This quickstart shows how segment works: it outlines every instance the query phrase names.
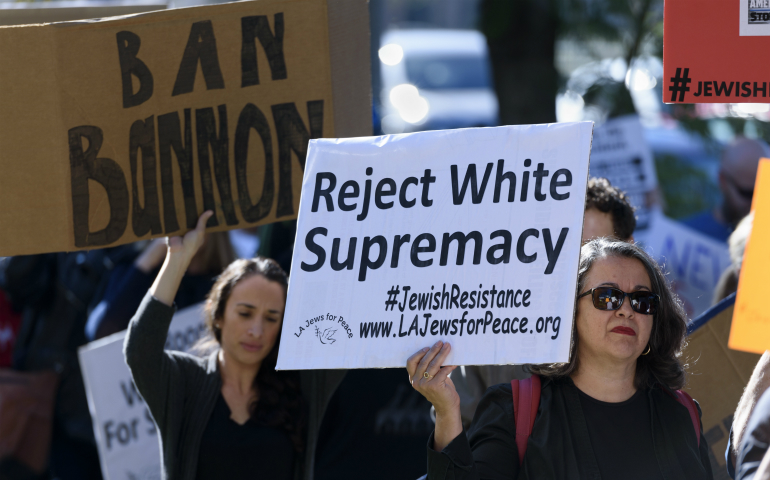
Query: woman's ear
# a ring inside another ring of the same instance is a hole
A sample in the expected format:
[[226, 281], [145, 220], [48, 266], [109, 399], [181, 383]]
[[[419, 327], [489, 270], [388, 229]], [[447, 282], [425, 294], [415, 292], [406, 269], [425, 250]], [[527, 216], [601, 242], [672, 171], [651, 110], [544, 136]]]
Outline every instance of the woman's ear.
[[223, 329], [222, 328], [223, 320], [223, 316], [217, 316], [219, 317], [215, 317], [212, 323], [213, 328], [219, 330]]

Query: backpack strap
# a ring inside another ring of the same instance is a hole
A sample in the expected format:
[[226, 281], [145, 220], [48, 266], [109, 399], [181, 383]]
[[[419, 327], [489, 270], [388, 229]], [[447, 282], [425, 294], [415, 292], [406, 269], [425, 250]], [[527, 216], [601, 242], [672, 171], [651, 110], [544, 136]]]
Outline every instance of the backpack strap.
[[528, 439], [530, 437], [539, 406], [541, 390], [541, 382], [539, 376], [533, 374], [531, 377], [523, 380], [511, 380], [513, 405], [516, 431], [516, 441], [520, 466], [522, 464], [526, 452]]
[[687, 393], [681, 390], [675, 390], [676, 396], [678, 402], [687, 408], [696, 434], [698, 445], [700, 448], [700, 442], [701, 432], [699, 415], [697, 407], [692, 397]]

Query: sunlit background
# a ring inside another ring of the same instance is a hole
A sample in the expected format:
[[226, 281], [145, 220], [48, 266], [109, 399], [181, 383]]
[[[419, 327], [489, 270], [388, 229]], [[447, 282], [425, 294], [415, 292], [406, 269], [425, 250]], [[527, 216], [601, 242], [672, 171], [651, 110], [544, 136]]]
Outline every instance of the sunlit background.
[[[662, 0], [369, 0], [370, 14], [374, 134], [389, 134], [438, 129], [565, 121], [592, 120], [599, 125], [611, 118], [633, 113], [638, 114], [655, 157], [659, 177], [661, 204], [668, 217], [683, 218], [719, 204], [721, 196], [716, 184], [720, 150], [738, 134], [751, 138], [767, 138], [770, 133], [770, 104], [663, 105], [662, 100]], [[205, 0], [97, 0], [59, 1], [53, 1], [0, 3], [0, 24], [20, 24], [99, 17], [220, 2]]]
[[[770, 104], [734, 104], [666, 105], [661, 101], [668, 82], [663, 76], [663, 0], [369, 0], [373, 135], [394, 135], [429, 130], [591, 120], [595, 123], [590, 175], [606, 176], [623, 189], [636, 209], [637, 228], [633, 237], [656, 257], [682, 300], [688, 315], [693, 319], [712, 305], [712, 295], [725, 278], [737, 280], [740, 264], [736, 263], [724, 238], [715, 239], [687, 222], [694, 218], [710, 219], [712, 226], [733, 192], [749, 205], [754, 174], [743, 175], [741, 188], [732, 177], [729, 189], [720, 189], [720, 155], [736, 137], [770, 140]], [[28, 2], [0, 2], [0, 25], [17, 25], [104, 17], [222, 2], [210, 0], [52, 0]], [[347, 374], [352, 385], [367, 384], [395, 402], [382, 407], [383, 428], [401, 429], [402, 418], [427, 438], [433, 426], [426, 401], [407, 385], [401, 372], [391, 380], [389, 369], [376, 371], [354, 370]], [[264, 226], [244, 235], [262, 247], [257, 251], [290, 265], [296, 222], [286, 221]], [[730, 432], [729, 421], [707, 429], [707, 440], [721, 442], [713, 452], [724, 451]], [[84, 392], [78, 392], [81, 411], [73, 414], [77, 421], [88, 418]], [[424, 439], [420, 437], [419, 469], [424, 468]], [[77, 272], [91, 272], [81, 265], [87, 254], [78, 253]], [[740, 262], [750, 226], [743, 228]], [[632, 138], [617, 149], [615, 138]], [[723, 458], [711, 460], [724, 472]], [[357, 403], [371, 408], [379, 399]], [[722, 224], [726, 237], [735, 225]], [[613, 138], [613, 130], [620, 131], [630, 124], [631, 128]], [[403, 401], [404, 409], [392, 408]]]

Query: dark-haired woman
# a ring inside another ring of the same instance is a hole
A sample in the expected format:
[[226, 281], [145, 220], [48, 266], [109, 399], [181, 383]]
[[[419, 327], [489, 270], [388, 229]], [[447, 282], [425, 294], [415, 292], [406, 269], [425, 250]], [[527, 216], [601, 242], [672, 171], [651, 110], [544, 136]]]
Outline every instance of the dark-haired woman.
[[579, 268], [577, 304], [569, 363], [533, 366], [531, 371], [540, 377], [542, 385], [539, 407], [523, 461], [519, 464], [511, 384], [492, 386], [481, 400], [467, 436], [462, 427], [458, 396], [448, 375], [455, 367], [442, 366], [451, 346], [440, 342], [409, 357], [407, 367], [412, 384], [436, 407], [436, 427], [428, 445], [428, 478], [461, 480], [544, 479], [713, 479], [704, 435], [698, 438], [688, 409], [677, 401], [675, 390], [683, 388], [686, 374], [678, 359], [686, 336], [685, 314], [656, 263], [637, 245], [600, 238], [583, 245]]
[[[202, 242], [206, 223], [212, 212], [206, 212], [200, 217], [197, 227], [183, 237], [169, 237], [166, 258], [159, 274], [129, 326], [124, 348], [125, 356], [136, 386], [148, 405], [158, 428], [161, 446], [163, 478], [168, 480], [261, 479], [291, 480], [312, 478], [312, 466], [315, 438], [326, 401], [343, 374], [325, 376], [319, 371], [311, 380], [302, 379], [304, 402], [298, 374], [275, 371], [288, 282], [285, 272], [271, 259], [236, 260], [220, 275], [208, 296], [205, 308], [207, 323], [215, 350], [205, 359], [177, 352], [164, 352], [164, 344], [174, 310], [173, 301], [183, 275]], [[305, 404], [312, 407], [307, 421]]]

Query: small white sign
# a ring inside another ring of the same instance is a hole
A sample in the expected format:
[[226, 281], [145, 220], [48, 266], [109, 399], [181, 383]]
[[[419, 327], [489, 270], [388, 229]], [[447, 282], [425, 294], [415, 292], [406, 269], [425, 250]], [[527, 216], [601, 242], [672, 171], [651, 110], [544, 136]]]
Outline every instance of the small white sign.
[[635, 237], [658, 262], [672, 284], [674, 290], [683, 302], [689, 318], [695, 318], [709, 308], [712, 304], [714, 290], [723, 272], [730, 264], [729, 254], [726, 243], [717, 241], [665, 216], [660, 211], [654, 211], [650, 226], [646, 231], [636, 233]]
[[737, 2], [740, 6], [740, 13], [739, 36], [770, 36], [770, 0], [740, 0]]
[[[125, 362], [123, 354], [123, 343], [125, 335], [124, 331], [87, 344], [79, 349], [79, 357], [95, 433], [103, 475], [106, 480], [160, 480], [160, 454], [158, 437], [150, 412], [133, 383], [131, 374]], [[202, 303], [179, 311], [174, 317], [167, 338], [166, 349], [184, 351], [193, 346], [207, 331], [203, 322]]]
[[636, 208], [637, 229], [647, 228], [653, 206], [650, 201], [657, 186], [657, 176], [652, 152], [644, 137], [644, 131], [637, 115], [628, 115], [610, 120], [595, 129], [591, 153], [590, 177], [606, 177], [613, 186], [620, 188], [628, 195], [630, 203]]
[[568, 359], [592, 130], [592, 122], [450, 130], [367, 138], [311, 140], [308, 151], [278, 369], [364, 368], [403, 367], [408, 355], [441, 339], [453, 345], [447, 364], [467, 365], [560, 362]]

